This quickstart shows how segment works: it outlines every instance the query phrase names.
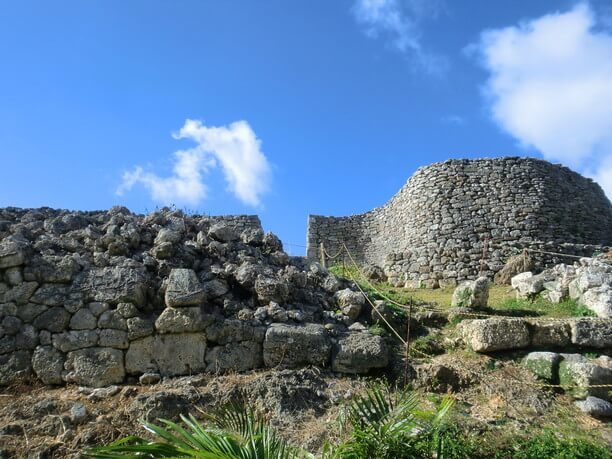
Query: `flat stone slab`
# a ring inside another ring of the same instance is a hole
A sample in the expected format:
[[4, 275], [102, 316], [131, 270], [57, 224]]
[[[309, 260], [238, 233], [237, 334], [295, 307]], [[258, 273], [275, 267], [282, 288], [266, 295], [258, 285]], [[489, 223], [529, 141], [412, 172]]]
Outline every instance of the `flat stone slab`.
[[332, 369], [338, 372], [356, 374], [366, 373], [375, 368], [383, 368], [387, 366], [389, 359], [388, 350], [385, 341], [381, 336], [373, 335], [367, 332], [348, 333], [339, 339], [335, 347], [332, 362]]
[[276, 367], [295, 368], [308, 365], [326, 366], [330, 363], [331, 343], [324, 327], [318, 324], [310, 324], [297, 326], [282, 324], [273, 324], [267, 329], [263, 347], [263, 357], [266, 367]]
[[529, 331], [527, 325], [523, 319], [517, 319], [493, 318], [491, 319], [481, 319], [465, 321], [461, 322], [460, 326], [464, 340], [475, 352], [488, 352], [501, 350], [518, 349], [523, 348], [528, 346], [530, 341]]

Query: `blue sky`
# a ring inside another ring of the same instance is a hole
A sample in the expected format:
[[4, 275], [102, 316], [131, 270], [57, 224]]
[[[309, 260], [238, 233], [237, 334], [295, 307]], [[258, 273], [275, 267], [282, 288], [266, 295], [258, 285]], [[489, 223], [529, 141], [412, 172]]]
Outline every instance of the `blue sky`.
[[612, 15], [609, 2], [449, 0], [167, 1], [4, 1], [0, 9], [0, 156], [0, 206], [38, 207], [43, 206], [87, 210], [122, 204], [139, 213], [167, 204], [207, 214], [259, 213], [265, 228], [279, 234], [292, 254], [303, 254], [307, 214], [344, 215], [362, 212], [385, 203], [418, 167], [446, 159], [528, 155], [561, 162], [597, 179], [610, 195], [612, 186]]

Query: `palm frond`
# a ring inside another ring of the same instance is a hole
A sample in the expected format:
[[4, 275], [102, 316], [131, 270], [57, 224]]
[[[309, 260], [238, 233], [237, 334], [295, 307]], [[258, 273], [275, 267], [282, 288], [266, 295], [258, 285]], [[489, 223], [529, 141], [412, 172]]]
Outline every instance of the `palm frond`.
[[156, 437], [158, 441], [150, 441], [134, 436], [126, 437], [107, 446], [90, 449], [84, 453], [86, 457], [99, 459], [134, 458], [190, 458], [211, 459], [288, 459], [312, 457], [306, 453], [291, 447], [268, 425], [251, 411], [237, 406], [230, 406], [214, 416], [209, 416], [211, 426], [204, 426], [192, 416], [181, 416], [182, 425], [168, 420], [159, 420], [161, 425], [141, 421], [144, 427]]

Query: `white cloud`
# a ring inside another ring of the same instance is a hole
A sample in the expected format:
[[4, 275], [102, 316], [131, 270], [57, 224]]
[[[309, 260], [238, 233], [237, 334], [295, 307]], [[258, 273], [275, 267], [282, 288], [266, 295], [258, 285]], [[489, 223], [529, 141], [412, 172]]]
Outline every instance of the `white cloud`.
[[587, 3], [580, 3], [568, 12], [557, 12], [511, 27], [483, 32], [479, 43], [470, 48], [476, 50], [490, 76], [484, 88], [493, 117], [499, 126], [518, 140], [524, 147], [537, 149], [546, 159], [561, 161], [598, 179], [608, 196], [612, 195], [612, 34], [596, 29], [597, 21], [594, 13]]
[[167, 204], [176, 203], [197, 204], [207, 197], [207, 187], [204, 181], [204, 175], [218, 164], [223, 171], [229, 190], [240, 200], [246, 204], [256, 206], [260, 204], [262, 195], [267, 191], [270, 179], [270, 167], [267, 159], [260, 148], [261, 142], [246, 121], [235, 122], [226, 127], [207, 127], [199, 121], [188, 119], [178, 133], [172, 134], [175, 139], [191, 139], [198, 144], [192, 149], [174, 152], [175, 162], [171, 177], [161, 177], [151, 172], [145, 172], [141, 166], [123, 174], [122, 183], [117, 190], [117, 194], [121, 195], [139, 183], [149, 190], [153, 200]]
[[422, 47], [420, 23], [426, 18], [436, 17], [443, 9], [441, 0], [408, 0], [404, 1], [396, 0], [356, 0], [353, 6], [353, 12], [357, 21], [364, 26], [367, 35], [374, 38], [382, 36], [386, 37], [398, 51], [410, 55], [422, 70], [432, 75], [442, 75], [446, 70], [449, 64], [445, 58], [427, 51]]

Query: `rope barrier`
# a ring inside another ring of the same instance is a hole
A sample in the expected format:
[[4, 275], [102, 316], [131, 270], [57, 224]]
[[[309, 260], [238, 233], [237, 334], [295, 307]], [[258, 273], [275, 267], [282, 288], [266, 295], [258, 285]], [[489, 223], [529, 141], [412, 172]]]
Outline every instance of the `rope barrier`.
[[344, 252], [344, 248], [342, 248], [333, 256], [328, 253], [324, 246], [322, 246], [322, 249], [324, 254], [327, 258], [328, 259], [332, 260], [338, 257]]
[[[499, 318], [518, 319], [539, 322], [565, 322], [569, 318], [541, 317], [521, 317], [499, 314], [490, 314], [482, 312], [461, 312], [459, 315], [478, 318]], [[380, 290], [368, 280], [361, 270], [348, 250], [345, 246], [347, 252], [354, 268], [360, 275], [364, 283], [378, 295], [390, 303], [403, 309], [409, 309], [409, 305], [397, 302]], [[423, 310], [447, 314], [449, 312], [442, 308], [428, 305], [415, 305], [415, 307]]]
[[[608, 388], [612, 388], [612, 384], [582, 385], [566, 385], [541, 383], [525, 381], [512, 377], [515, 382], [526, 386], [544, 388], [575, 389]], [[348, 274], [366, 300], [383, 320], [389, 329], [400, 341], [407, 349], [409, 345], [397, 332], [375, 306], [369, 297], [362, 288], [360, 284], [350, 272]], [[393, 304], [402, 307], [410, 307], [410, 305], [404, 305], [389, 298], [388, 296], [376, 289], [374, 285], [369, 282], [357, 264], [351, 253], [343, 242], [343, 247], [356, 270], [373, 290], [382, 297], [386, 299]], [[482, 378], [486, 378], [492, 376], [485, 374], [464, 366], [459, 360], [456, 363], [465, 370]], [[432, 359], [436, 357], [412, 347], [411, 352], [415, 352], [422, 355], [428, 359]], [[460, 313], [463, 315], [494, 317], [512, 317], [486, 314], [480, 314]], [[559, 318], [529, 318], [549, 321], [556, 320], [567, 320]], [[495, 363], [500, 361], [489, 356]]]

